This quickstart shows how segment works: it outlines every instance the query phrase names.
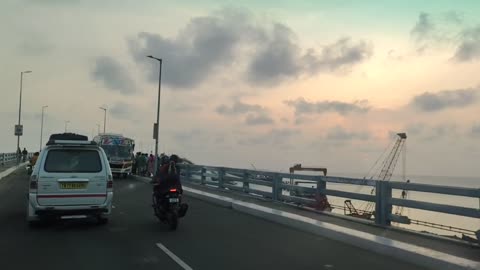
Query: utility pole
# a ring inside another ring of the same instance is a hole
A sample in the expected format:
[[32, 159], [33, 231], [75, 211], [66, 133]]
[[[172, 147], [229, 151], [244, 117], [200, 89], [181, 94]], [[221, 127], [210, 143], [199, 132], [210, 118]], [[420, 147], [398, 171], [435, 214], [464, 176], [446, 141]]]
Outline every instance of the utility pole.
[[154, 173], [155, 177], [157, 175], [158, 167], [158, 152], [159, 132], [159, 120], [161, 100], [161, 83], [162, 67], [162, 63], [163, 63], [162, 59], [154, 57], [150, 55], [146, 57], [159, 61], [159, 75], [158, 92], [157, 113], [156, 122], [154, 126], [155, 148], [155, 158]]
[[42, 106], [42, 109], [41, 124], [40, 141], [40, 146], [39, 148], [41, 152], [43, 140], [43, 133], [44, 117], [44, 110], [49, 106], [45, 105], [47, 106]]

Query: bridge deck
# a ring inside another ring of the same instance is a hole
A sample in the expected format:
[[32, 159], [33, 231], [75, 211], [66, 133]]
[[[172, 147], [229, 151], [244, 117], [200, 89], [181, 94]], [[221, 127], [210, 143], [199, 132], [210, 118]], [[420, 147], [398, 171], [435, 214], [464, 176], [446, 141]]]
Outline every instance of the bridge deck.
[[468, 259], [476, 261], [480, 261], [480, 246], [453, 240], [415, 232], [399, 229], [381, 227], [360, 219], [344, 217], [340, 218], [333, 215], [326, 215], [306, 210], [296, 206], [279, 203], [275, 203], [269, 200], [242, 194], [237, 192], [231, 192], [227, 190], [219, 190], [218, 188], [184, 183], [185, 186], [208, 192], [233, 198], [239, 200], [253, 203], [267, 207], [293, 213], [325, 222], [377, 235], [427, 248]]
[[158, 242], [167, 248], [193, 269], [387, 269], [423, 269], [413, 265], [382, 256], [344, 244], [306, 233], [191, 198], [185, 198], [191, 207], [188, 215], [181, 221], [178, 231], [172, 233], [153, 216], [150, 206], [151, 186], [135, 179], [122, 179], [115, 182], [114, 212], [110, 223], [105, 226], [98, 226], [88, 222], [78, 220], [52, 224], [44, 228], [29, 229], [25, 221], [25, 197], [28, 181], [26, 174], [23, 170], [18, 170], [0, 182], [0, 238], [2, 242], [0, 249], [2, 256], [0, 263], [1, 269], [30, 269], [34, 268], [69, 269], [183, 269], [158, 247]]

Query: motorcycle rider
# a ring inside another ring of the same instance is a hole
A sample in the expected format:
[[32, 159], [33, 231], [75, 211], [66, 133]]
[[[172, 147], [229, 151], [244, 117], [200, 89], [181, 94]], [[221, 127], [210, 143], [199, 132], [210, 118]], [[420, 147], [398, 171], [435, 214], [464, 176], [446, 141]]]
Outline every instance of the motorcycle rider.
[[35, 152], [32, 157], [30, 161], [30, 164], [32, 167], [35, 166], [36, 163], [40, 153], [39, 152]]
[[[176, 154], [172, 154], [169, 159], [164, 157], [162, 161], [162, 165], [153, 180], [154, 186], [154, 194], [156, 202], [160, 203], [161, 208], [163, 205], [164, 195], [169, 192], [170, 189], [177, 189], [177, 192], [181, 194], [183, 193], [183, 191], [180, 179], [180, 169], [177, 164], [179, 162], [179, 158]], [[180, 216], [184, 216], [189, 206], [183, 203], [181, 206]]]
[[181, 194], [183, 192], [182, 187], [180, 180], [180, 169], [177, 164], [179, 157], [173, 153], [168, 159], [164, 158], [162, 164], [157, 174], [154, 178], [153, 181], [155, 185], [154, 190], [156, 194], [161, 195], [165, 194], [171, 188], [177, 188]]

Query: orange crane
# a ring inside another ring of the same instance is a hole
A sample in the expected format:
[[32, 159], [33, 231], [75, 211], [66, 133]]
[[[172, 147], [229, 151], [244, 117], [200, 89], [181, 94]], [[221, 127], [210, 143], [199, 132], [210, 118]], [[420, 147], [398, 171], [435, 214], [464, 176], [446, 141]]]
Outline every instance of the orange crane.
[[[325, 194], [314, 193], [316, 194], [307, 194], [307, 196], [312, 197], [314, 197], [316, 201], [314, 206], [313, 204], [313, 206], [316, 210], [323, 211], [332, 211], [332, 208]], [[288, 169], [292, 175], [295, 171], [309, 171], [322, 172], [325, 177], [327, 174], [327, 168], [317, 167], [304, 167], [303, 168], [301, 164], [296, 164]], [[296, 185], [300, 183], [313, 183], [310, 181], [311, 182], [300, 181], [294, 182], [293, 178], [291, 178], [291, 183], [289, 184], [293, 184]]]
[[[391, 178], [396, 167], [399, 158], [406, 143], [407, 136], [406, 133], [397, 133], [397, 138], [391, 150], [388, 155], [382, 163], [379, 172], [378, 172], [369, 178], [380, 181], [389, 181]], [[355, 208], [350, 200], [345, 200], [345, 214], [347, 215], [369, 219], [374, 215], [375, 203], [371, 202], [368, 202], [365, 207], [361, 207], [363, 210], [358, 210]], [[375, 194], [375, 187], [371, 191], [371, 195]], [[403, 165], [405, 166], [405, 151], [404, 154], [404, 160]], [[405, 175], [405, 167], [403, 169], [403, 175]], [[405, 196], [406, 198], [406, 191]]]

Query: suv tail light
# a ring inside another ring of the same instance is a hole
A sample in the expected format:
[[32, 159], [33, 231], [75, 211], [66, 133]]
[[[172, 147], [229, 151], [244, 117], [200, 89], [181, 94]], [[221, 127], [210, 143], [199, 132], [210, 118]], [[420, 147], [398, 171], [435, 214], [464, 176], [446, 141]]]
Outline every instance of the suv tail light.
[[107, 184], [107, 188], [110, 192], [113, 188], [113, 176], [111, 175], [108, 176]]
[[29, 187], [31, 192], [34, 191], [34, 192], [37, 191], [38, 187], [38, 176], [36, 175], [31, 175], [30, 180], [30, 185]]
[[171, 189], [168, 191], [173, 192], [177, 192], [177, 189]]

